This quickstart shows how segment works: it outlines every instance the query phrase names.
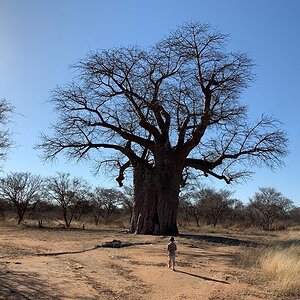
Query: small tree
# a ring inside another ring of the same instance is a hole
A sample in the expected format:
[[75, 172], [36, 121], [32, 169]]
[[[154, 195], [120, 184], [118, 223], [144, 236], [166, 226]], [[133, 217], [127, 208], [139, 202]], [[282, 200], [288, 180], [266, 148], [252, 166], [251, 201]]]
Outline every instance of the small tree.
[[294, 207], [290, 212], [290, 217], [291, 221], [298, 225], [300, 225], [300, 207]]
[[69, 228], [74, 217], [80, 206], [85, 201], [85, 197], [88, 193], [87, 188], [88, 184], [85, 180], [74, 177], [73, 179], [69, 173], [64, 173], [58, 172], [56, 176], [49, 177], [47, 180], [47, 191], [49, 200], [55, 201], [61, 206], [62, 210], [63, 217], [66, 227]]
[[121, 205], [124, 201], [125, 197], [123, 193], [115, 189], [109, 189], [98, 187], [96, 187], [95, 190], [94, 194], [94, 198], [92, 202], [92, 211], [94, 216], [95, 224], [98, 225], [101, 216], [105, 220], [105, 224], [109, 222], [112, 215], [112, 214], [116, 212], [118, 208], [118, 205]]
[[[192, 213], [192, 205], [194, 209], [194, 207], [193, 205], [187, 196], [187, 194], [184, 194], [179, 197], [178, 216], [179, 225], [181, 226], [183, 225], [188, 226], [190, 222], [190, 219], [193, 214]], [[196, 221], [197, 223], [197, 220]]]
[[7, 127], [7, 125], [9, 122], [9, 116], [13, 111], [14, 109], [7, 100], [1, 98], [0, 103], [0, 160], [1, 160], [5, 159], [7, 152], [7, 151], [10, 147], [12, 143], [11, 136], [12, 135], [10, 131]]
[[199, 225], [201, 215], [198, 208], [197, 203], [199, 199], [199, 195], [200, 191], [202, 188], [198, 181], [194, 179], [194, 180], [185, 186], [185, 187], [180, 195], [178, 211], [179, 217], [180, 218], [184, 221], [187, 226], [191, 217], [195, 219], [197, 228]]
[[288, 211], [292, 209], [293, 205], [292, 206], [293, 202], [289, 199], [285, 197], [279, 192], [275, 188], [267, 187], [259, 188], [259, 192], [255, 193], [254, 197], [250, 201], [249, 208], [255, 215], [257, 219], [258, 224], [262, 226], [266, 230], [272, 230], [272, 224], [276, 221], [284, 219], [287, 215]]
[[39, 200], [42, 192], [43, 181], [40, 176], [34, 175], [29, 172], [13, 172], [0, 180], [0, 197], [8, 202], [12, 204], [15, 209], [18, 216], [18, 226], [24, 218], [25, 213], [29, 207]]
[[199, 193], [199, 197], [196, 203], [197, 210], [200, 212], [206, 221], [207, 225], [211, 225], [211, 224], [215, 227], [225, 216], [225, 214], [230, 212], [230, 207], [233, 205], [234, 201], [231, 197], [232, 193], [227, 190], [223, 190], [217, 191], [211, 188], [204, 188]]
[[245, 206], [242, 201], [241, 201], [237, 199], [233, 199], [232, 204], [231, 202], [230, 209], [228, 219], [228, 221], [232, 223], [241, 225], [245, 225], [246, 219], [246, 213]]

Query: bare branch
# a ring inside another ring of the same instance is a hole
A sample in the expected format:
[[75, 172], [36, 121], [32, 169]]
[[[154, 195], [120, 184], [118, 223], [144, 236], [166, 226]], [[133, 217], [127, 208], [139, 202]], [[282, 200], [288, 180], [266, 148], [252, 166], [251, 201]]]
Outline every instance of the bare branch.
[[63, 88], [58, 87], [52, 94], [51, 99], [58, 113], [58, 120], [53, 127], [54, 136], [42, 135], [42, 142], [38, 147], [44, 149], [44, 158], [53, 159], [60, 153], [66, 153], [68, 158], [81, 159], [106, 160], [98, 150], [106, 149], [107, 156], [112, 156], [115, 151], [119, 153], [120, 171], [118, 183], [122, 182], [122, 178], [128, 159], [133, 167], [140, 163], [146, 164], [149, 169], [159, 166], [167, 166], [171, 161], [177, 164], [181, 173], [186, 166], [202, 171], [205, 174], [229, 182], [250, 173], [238, 170], [239, 165], [247, 168], [253, 164], [262, 164], [271, 168], [281, 165], [282, 159], [286, 154], [287, 138], [279, 123], [275, 119], [264, 116], [252, 127], [247, 119], [247, 107], [239, 102], [242, 92], [254, 81], [253, 62], [246, 54], [228, 52], [226, 48], [228, 37], [206, 24], [190, 23], [178, 28], [152, 47], [146, 50], [136, 47], [118, 48], [91, 53], [74, 67], [77, 74], [73, 83]]
[[119, 175], [116, 179], [116, 180], [119, 184], [120, 187], [124, 186], [123, 185], [123, 181], [125, 177], [124, 178], [124, 173], [127, 168], [130, 167], [131, 164], [130, 161], [127, 161], [126, 163], [122, 165], [119, 162]]

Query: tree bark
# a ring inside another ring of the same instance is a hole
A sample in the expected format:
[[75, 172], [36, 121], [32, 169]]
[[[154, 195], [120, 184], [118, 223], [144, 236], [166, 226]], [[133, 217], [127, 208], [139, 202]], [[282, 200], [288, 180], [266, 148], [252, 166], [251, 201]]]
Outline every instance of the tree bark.
[[133, 214], [131, 220], [131, 229], [132, 233], [152, 234], [157, 223], [155, 215], [157, 203], [157, 199], [155, 191], [155, 184], [153, 175], [153, 171], [145, 166], [141, 165], [135, 165], [134, 168], [133, 181], [134, 179], [134, 201]]
[[181, 170], [174, 161], [170, 160], [169, 163], [151, 168], [144, 165], [138, 165], [134, 166], [134, 197], [135, 201], [133, 209], [133, 213], [131, 221], [131, 230], [133, 233], [144, 234], [169, 235], [178, 235], [177, 220], [177, 212], [179, 201], [179, 197], [181, 174]]
[[17, 206], [17, 210], [18, 220], [17, 224], [20, 225], [22, 222], [23, 221], [26, 209], [26, 207], [24, 208], [20, 206]]
[[23, 220], [23, 215], [19, 215], [18, 217], [18, 221], [17, 224], [20, 225]]

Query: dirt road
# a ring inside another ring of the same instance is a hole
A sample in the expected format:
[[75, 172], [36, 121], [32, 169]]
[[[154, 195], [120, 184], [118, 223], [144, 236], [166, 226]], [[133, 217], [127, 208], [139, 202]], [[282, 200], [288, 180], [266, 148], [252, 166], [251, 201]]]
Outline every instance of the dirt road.
[[[141, 299], [166, 299], [249, 300], [267, 299], [266, 293], [260, 288], [251, 285], [245, 281], [248, 270], [244, 270], [234, 262], [244, 248], [243, 244], [239, 245], [240, 240], [236, 243], [226, 243], [226, 239], [219, 243], [205, 240], [205, 236], [193, 235], [182, 235], [176, 238], [178, 247], [177, 266], [176, 273], [166, 267], [167, 261], [166, 246], [168, 242], [168, 237], [143, 236], [120, 233], [116, 230], [73, 230], [0, 227], [0, 299], [82, 299], [86, 300], [99, 299], [126, 299], [130, 300]], [[121, 248], [108, 248], [102, 247], [105, 243], [114, 240], [140, 244]]]

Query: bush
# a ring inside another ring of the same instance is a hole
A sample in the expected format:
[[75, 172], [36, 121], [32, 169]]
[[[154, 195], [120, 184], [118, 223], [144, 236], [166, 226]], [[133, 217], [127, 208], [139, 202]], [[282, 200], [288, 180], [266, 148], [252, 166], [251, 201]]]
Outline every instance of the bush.
[[271, 230], [272, 230], [278, 231], [285, 230], [288, 228], [288, 224], [282, 221], [276, 221], [278, 222], [273, 222], [272, 225]]

